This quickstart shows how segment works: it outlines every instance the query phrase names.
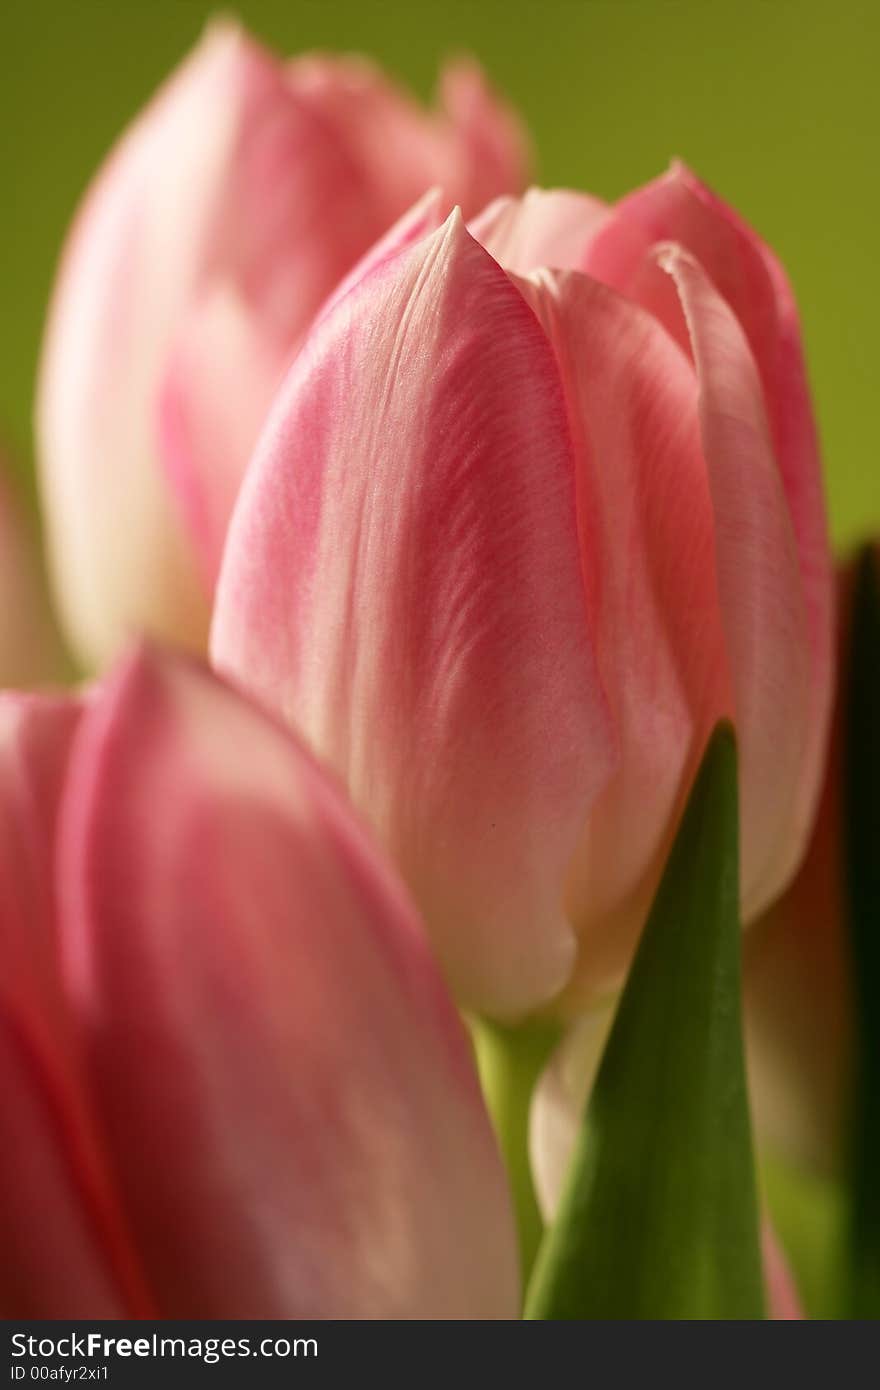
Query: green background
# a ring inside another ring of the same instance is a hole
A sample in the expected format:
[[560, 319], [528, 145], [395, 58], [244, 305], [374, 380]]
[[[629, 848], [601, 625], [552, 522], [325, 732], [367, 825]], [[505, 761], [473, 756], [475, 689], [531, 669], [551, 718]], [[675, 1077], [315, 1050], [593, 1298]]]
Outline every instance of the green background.
[[[473, 50], [523, 112], [535, 135], [542, 182], [580, 185], [611, 198], [662, 170], [673, 154], [684, 158], [752, 221], [784, 257], [798, 291], [825, 449], [833, 528], [838, 541], [848, 541], [880, 521], [880, 412], [877, 405], [878, 181], [880, 2], [868, 0], [546, 0], [542, 3], [447, 0], [242, 0], [236, 10], [256, 33], [284, 51], [320, 47], [367, 50], [427, 97], [439, 57], [452, 51]], [[6, 0], [0, 27], [0, 189], [1, 314], [0, 429], [26, 463], [30, 447], [30, 401], [43, 312], [64, 230], [83, 187], [116, 133], [193, 41], [214, 6], [191, 0]]]

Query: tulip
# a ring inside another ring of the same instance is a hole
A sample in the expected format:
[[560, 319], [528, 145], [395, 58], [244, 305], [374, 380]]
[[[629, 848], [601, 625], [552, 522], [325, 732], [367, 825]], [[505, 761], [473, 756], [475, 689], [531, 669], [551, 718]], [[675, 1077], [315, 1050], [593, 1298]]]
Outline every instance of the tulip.
[[434, 183], [474, 212], [489, 197], [522, 186], [526, 145], [515, 118], [491, 95], [479, 70], [468, 62], [451, 65], [442, 75], [440, 111], [427, 113], [364, 62], [315, 58], [282, 64], [228, 22], [216, 24], [119, 142], [88, 191], [66, 247], [48, 321], [38, 400], [41, 477], [58, 605], [74, 649], [87, 667], [105, 665], [129, 630], [143, 629], [201, 649], [228, 519], [253, 442], [275, 389], [321, 302], [382, 232]]
[[531, 192], [522, 202], [495, 204], [468, 230], [456, 212], [434, 230], [405, 232], [319, 321], [282, 387], [234, 511], [217, 595], [212, 636], [213, 661], [291, 721], [335, 768], [411, 887], [460, 1003], [504, 1020], [551, 1007], [567, 1015], [619, 988], [710, 730], [722, 716], [736, 721], [741, 764], [743, 912], [750, 921], [783, 890], [804, 851], [818, 792], [831, 687], [829, 562], [818, 459], [791, 292], [772, 253], [691, 175], [678, 168], [611, 210], [579, 194]]
[[4, 469], [0, 458], [0, 687], [11, 686], [31, 687], [57, 679], [63, 672], [64, 662], [50, 613], [46, 589], [33, 532], [23, 506], [3, 475]]
[[6, 695], [0, 701], [0, 936], [5, 964], [0, 995], [0, 1212], [0, 1310], [6, 1317], [361, 1318], [517, 1316], [515, 1240], [505, 1184], [462, 1030], [410, 907], [332, 783], [287, 731], [188, 659], [146, 652], [124, 661], [99, 690], [82, 701]]
[[[543, 1217], [548, 1224], [552, 1222], [564, 1187], [581, 1120], [614, 1016], [613, 1004], [606, 1001], [591, 1013], [582, 1016], [568, 1034], [541, 1078], [535, 1092], [531, 1109], [530, 1140], [531, 1161], [537, 1195]], [[766, 1213], [760, 1226], [766, 1299], [769, 1317], [773, 1320], [790, 1320], [804, 1317], [795, 1283], [786, 1257]]]

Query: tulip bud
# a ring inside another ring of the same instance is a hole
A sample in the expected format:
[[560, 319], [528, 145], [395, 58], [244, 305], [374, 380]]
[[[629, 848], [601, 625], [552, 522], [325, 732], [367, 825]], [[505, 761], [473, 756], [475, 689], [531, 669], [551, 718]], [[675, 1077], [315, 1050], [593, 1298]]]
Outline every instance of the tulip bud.
[[21, 503], [4, 479], [0, 459], [0, 686], [36, 686], [56, 680], [63, 671], [64, 661], [49, 610], [48, 599], [32, 528]]
[[320, 320], [281, 391], [233, 517], [214, 614], [213, 659], [300, 728], [335, 767], [401, 869], [422, 910], [459, 1001], [503, 1020], [551, 1005], [567, 1014], [619, 987], [710, 731], [721, 717], [735, 720], [740, 748], [743, 910], [750, 920], [784, 889], [803, 851], [816, 805], [831, 687], [829, 560], [818, 461], [791, 294], [771, 253], [689, 175], [679, 170], [611, 210], [573, 194], [532, 192], [519, 204], [496, 204], [467, 232], [457, 214], [429, 235], [407, 237]]
[[187, 661], [145, 652], [125, 661], [85, 705], [0, 696], [0, 871], [8, 889], [0, 897], [0, 945], [5, 963], [0, 991], [0, 1226], [0, 1308], [6, 1317], [351, 1318], [516, 1317], [518, 1308], [515, 1238], [504, 1178], [461, 1027], [408, 903], [331, 782], [288, 733], [206, 672]]
[[228, 519], [254, 440], [273, 393], [318, 308], [363, 252], [426, 188], [441, 182], [450, 197], [476, 209], [485, 198], [522, 183], [525, 143], [514, 117], [494, 100], [477, 69], [461, 64], [444, 74], [441, 111], [425, 113], [370, 66], [351, 60], [307, 59], [284, 66], [230, 23], [216, 24], [119, 142], [90, 188], [68, 241], [50, 312], [37, 405], [42, 487], [59, 608], [74, 648], [86, 665], [103, 665], [131, 629], [144, 629], [201, 648]]
[[420, 903], [461, 1000], [511, 1014], [560, 991], [571, 971], [576, 942], [561, 904], [561, 883], [589, 806], [607, 776], [613, 752], [589, 637], [575, 526], [571, 459], [562, 397], [549, 343], [522, 297], [454, 214], [443, 227], [367, 275], [318, 326], [296, 364], [261, 445], [230, 535], [229, 557], [218, 592], [213, 650], [218, 663], [290, 718], [337, 768], [396, 860]]

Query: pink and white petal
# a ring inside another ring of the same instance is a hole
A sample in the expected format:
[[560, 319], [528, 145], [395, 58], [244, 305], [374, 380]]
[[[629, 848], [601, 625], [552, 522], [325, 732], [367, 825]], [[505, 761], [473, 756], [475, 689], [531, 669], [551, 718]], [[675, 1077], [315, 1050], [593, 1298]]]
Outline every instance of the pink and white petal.
[[376, 207], [383, 207], [386, 226], [432, 186], [440, 186], [449, 204], [460, 204], [468, 217], [501, 193], [518, 192], [525, 184], [529, 160], [528, 142], [516, 115], [492, 93], [479, 67], [470, 61], [451, 63], [441, 76], [439, 111], [426, 111], [370, 61], [353, 57], [336, 58], [318, 54], [297, 59], [287, 67], [291, 89], [328, 125], [339, 148], [347, 150]]
[[199, 562], [206, 591], [212, 593], [218, 577], [228, 525], [249, 457], [291, 354], [284, 343], [266, 334], [230, 281], [208, 292], [182, 321], [158, 398], [159, 443], [168, 481]]
[[[327, 127], [337, 148], [345, 151], [386, 227], [430, 187], [441, 183], [447, 196], [457, 197], [457, 189], [447, 187], [451, 170], [448, 143], [435, 128], [435, 120], [404, 90], [388, 79], [378, 66], [362, 57], [333, 57], [318, 52], [297, 58], [288, 64], [288, 87]], [[382, 228], [370, 235], [370, 240], [381, 234]]]
[[[364, 208], [375, 219], [361, 235], [361, 251], [430, 188], [439, 185], [451, 205], [460, 201], [462, 173], [458, 148], [441, 118], [424, 110], [406, 91], [389, 79], [375, 64], [361, 57], [330, 57], [319, 53], [296, 59], [288, 65], [288, 80], [292, 91], [327, 128], [337, 149], [345, 152], [367, 197]], [[363, 226], [363, 214], [353, 219], [353, 226]]]
[[809, 625], [812, 658], [811, 693], [811, 741], [805, 756], [803, 774], [805, 807], [815, 806], [821, 794], [827, 732], [834, 701], [834, 651], [836, 618], [832, 572], [833, 563], [826, 510], [818, 435], [812, 405], [799, 320], [794, 295], [782, 265], [766, 245], [760, 244], [776, 290], [779, 325], [777, 387], [771, 408], [777, 452], [794, 527]]
[[131, 630], [144, 629], [200, 650], [204, 644], [210, 599], [159, 461], [157, 398], [182, 318], [216, 280], [231, 282], [270, 341], [293, 351], [317, 309], [366, 245], [384, 231], [391, 217], [367, 197], [360, 173], [320, 118], [290, 90], [282, 67], [231, 23], [216, 23], [118, 144], [88, 193], [69, 240], [53, 298], [42, 363], [38, 407], [42, 486], [59, 607], [74, 645], [88, 664], [105, 664]]
[[177, 658], [142, 653], [118, 669], [100, 706], [87, 715], [75, 755], [62, 829], [66, 976], [85, 1026], [89, 1061], [106, 1133], [142, 1252], [166, 1317], [513, 1317], [517, 1311], [515, 1236], [503, 1173], [462, 1031], [413, 913], [332, 783], [287, 731], [203, 669]]
[[43, 498], [58, 606], [76, 652], [89, 665], [105, 663], [129, 628], [142, 626], [200, 647], [208, 621], [208, 604], [156, 460], [154, 393], [170, 335], [203, 263], [233, 133], [235, 102], [229, 98], [241, 88], [241, 43], [238, 32], [226, 26], [213, 29], [119, 143], [90, 190], [72, 229], [53, 296], [41, 367], [37, 416]]
[[470, 225], [471, 233], [505, 269], [519, 275], [526, 275], [541, 268], [566, 270], [581, 268], [586, 258], [588, 247], [598, 228], [611, 214], [606, 204], [592, 196], [563, 189], [546, 190], [532, 187], [521, 198], [501, 197], [491, 203]]
[[500, 1016], [525, 1012], [553, 996], [568, 979], [575, 943], [560, 900], [566, 867], [614, 756], [592, 653], [575, 528], [572, 456], [558, 374], [547, 340], [521, 296], [493, 260], [468, 236], [457, 212], [440, 231], [369, 276], [320, 324], [286, 382], [235, 511], [218, 592], [212, 647], [214, 661], [294, 722], [339, 773], [408, 881], [460, 1002]]
[[413, 194], [390, 205], [385, 193], [315, 94], [290, 81], [287, 69], [270, 61], [269, 80], [249, 83], [223, 193], [222, 220], [217, 223], [214, 274], [229, 274], [263, 330], [295, 352], [323, 302], [366, 249], [386, 231], [390, 223], [424, 192], [428, 179]]
[[741, 323], [757, 361], [763, 355], [769, 373], [775, 353], [777, 319], [774, 289], [754, 234], [747, 233], [743, 223], [710, 194], [684, 166], [676, 161], [667, 173], [623, 198], [611, 210], [607, 221], [599, 227], [588, 252], [585, 270], [624, 293], [631, 293], [647, 254], [657, 243], [673, 241], [682, 245], [701, 265]]
[[534, 307], [554, 346], [565, 391], [577, 462], [577, 516], [601, 682], [615, 719], [619, 760], [614, 775], [592, 807], [570, 876], [568, 906], [580, 940], [579, 970], [568, 1001], [576, 1009], [586, 998], [616, 988], [623, 976], [662, 871], [674, 827], [712, 725], [731, 708], [715, 575], [712, 507], [699, 433], [696, 378], [691, 364], [652, 316], [600, 283], [577, 272], [544, 272], [517, 282]]
[[[283, 70], [253, 49], [227, 170], [218, 197], [207, 287], [196, 290], [176, 324], [157, 391], [158, 441], [178, 508], [198, 557], [206, 591], [213, 594], [228, 522], [241, 481], [274, 394], [322, 303], [339, 285], [372, 237], [385, 233], [390, 212], [382, 190], [374, 190], [349, 149], [308, 96], [290, 87]], [[410, 222], [386, 236], [372, 255], [390, 254], [395, 236], [401, 242], [418, 234], [419, 222]], [[439, 224], [427, 205], [421, 211], [421, 222]]]
[[58, 969], [54, 867], [57, 810], [81, 710], [78, 700], [0, 695], [0, 951], [3, 961], [0, 1001], [0, 1243], [0, 1307], [6, 1317], [117, 1317], [149, 1309], [94, 1128], [77, 1063], [77, 1025], [68, 1007]]
[[[640, 296], [641, 267], [650, 248], [658, 242], [678, 242], [698, 261], [720, 295], [727, 301], [744, 332], [761, 380], [770, 434], [794, 528], [801, 584], [805, 595], [811, 652], [810, 737], [803, 761], [803, 802], [814, 808], [819, 792], [832, 694], [833, 600], [830, 551], [818, 446], [795, 300], [784, 270], [772, 251], [739, 216], [678, 161], [667, 174], [624, 198], [599, 230], [589, 250], [585, 270], [630, 295]], [[666, 325], [677, 332], [675, 316]]]
[[802, 769], [813, 745], [812, 668], [809, 629], [793, 527], [773, 449], [757, 368], [739, 321], [696, 261], [680, 248], [671, 246], [657, 252], [656, 275], [666, 274], [676, 290], [691, 342], [700, 385], [700, 423], [714, 513], [718, 592], [726, 641], [740, 756], [741, 840], [741, 894], [744, 921], [750, 921], [783, 890], [803, 856], [815, 808], [808, 796]]

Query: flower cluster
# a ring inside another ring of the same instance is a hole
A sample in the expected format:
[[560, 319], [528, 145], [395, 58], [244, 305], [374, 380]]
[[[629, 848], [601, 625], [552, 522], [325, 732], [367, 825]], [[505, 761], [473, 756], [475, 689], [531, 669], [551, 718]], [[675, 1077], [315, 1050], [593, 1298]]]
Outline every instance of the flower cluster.
[[[87, 194], [68, 240], [50, 309], [38, 391], [38, 480], [57, 614], [87, 685], [68, 694], [5, 693], [0, 700], [0, 941], [7, 963], [0, 995], [2, 1312], [14, 1316], [519, 1317], [524, 1280], [508, 1186], [459, 1012], [513, 1029], [541, 1020], [563, 1040], [534, 1092], [531, 1167], [548, 1223], [610, 1022], [707, 745], [720, 720], [734, 724], [739, 754], [739, 902], [747, 935], [744, 994], [758, 1133], [815, 1158], [814, 1088], [833, 1085], [802, 1044], [804, 1010], [793, 883], [817, 821], [834, 693], [834, 590], [817, 445], [793, 293], [777, 257], [741, 219], [680, 163], [612, 206], [579, 192], [527, 188], [530, 153], [519, 122], [469, 62], [444, 71], [437, 110], [425, 111], [364, 61], [312, 57], [281, 63], [232, 25], [216, 25], [115, 147]], [[34, 686], [64, 672], [18, 521], [0, 496], [0, 677], [8, 686]], [[799, 1315], [782, 1255], [765, 1224], [765, 1272], [775, 1315]]]

